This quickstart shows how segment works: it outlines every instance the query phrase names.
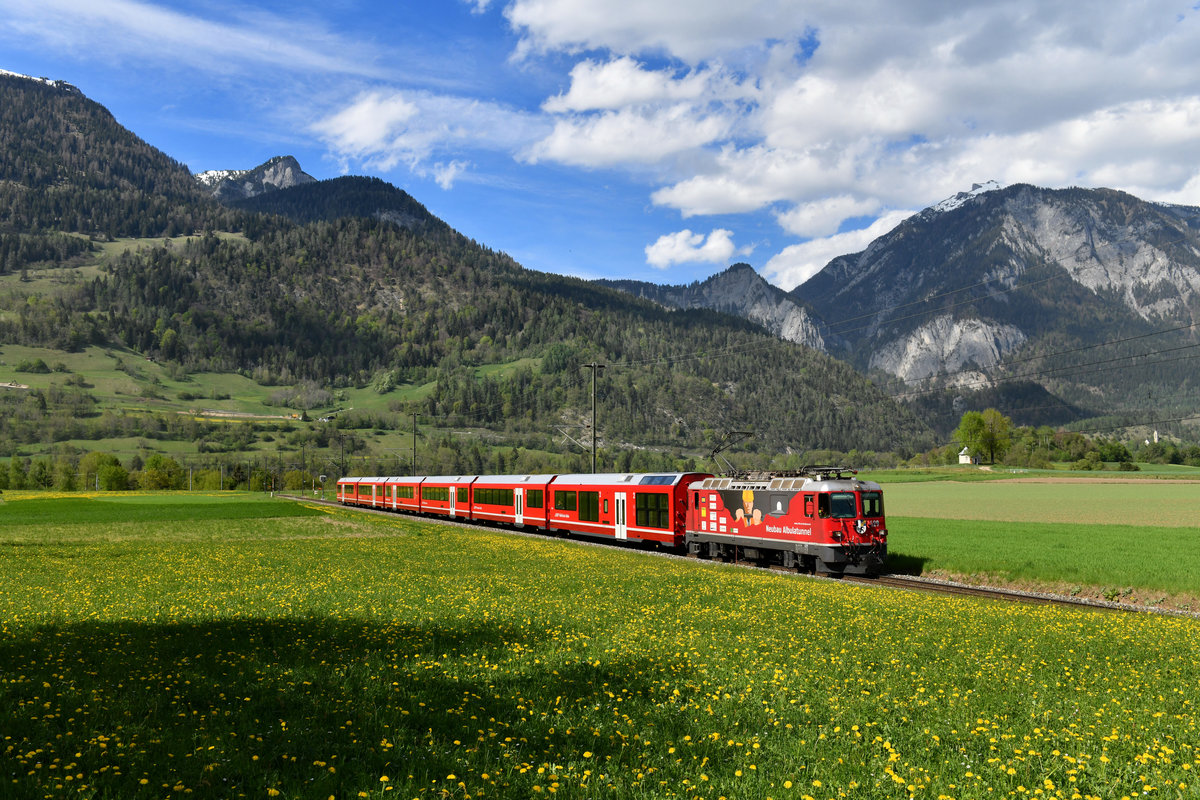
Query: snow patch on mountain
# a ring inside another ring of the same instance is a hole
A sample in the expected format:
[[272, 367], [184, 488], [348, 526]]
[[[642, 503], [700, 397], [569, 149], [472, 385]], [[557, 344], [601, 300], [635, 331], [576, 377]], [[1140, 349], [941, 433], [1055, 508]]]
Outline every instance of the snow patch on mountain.
[[1001, 184], [993, 180], [989, 180], [982, 184], [973, 184], [970, 191], [960, 192], [932, 206], [927, 210], [937, 213], [942, 213], [954, 210], [961, 207], [974, 198], [984, 193], [1001, 189]]
[[57, 88], [72, 91], [78, 92], [79, 90], [71, 84], [64, 81], [51, 79], [43, 77], [35, 77], [7, 70], [0, 69], [0, 76], [18, 78], [33, 81]]

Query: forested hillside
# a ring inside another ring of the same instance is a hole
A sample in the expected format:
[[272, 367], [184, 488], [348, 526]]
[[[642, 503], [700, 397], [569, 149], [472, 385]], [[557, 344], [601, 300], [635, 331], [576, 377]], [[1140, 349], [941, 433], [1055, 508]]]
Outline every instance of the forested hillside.
[[214, 226], [229, 227], [231, 214], [203, 197], [186, 167], [126, 131], [104, 107], [89, 100], [65, 83], [54, 86], [13, 76], [0, 76], [0, 231], [28, 233], [68, 231], [105, 236], [172, 236]]

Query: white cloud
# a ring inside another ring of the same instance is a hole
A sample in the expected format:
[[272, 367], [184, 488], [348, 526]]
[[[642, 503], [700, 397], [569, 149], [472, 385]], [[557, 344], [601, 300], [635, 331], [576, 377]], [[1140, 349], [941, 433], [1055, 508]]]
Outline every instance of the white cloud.
[[505, 11], [511, 25], [524, 36], [521, 53], [554, 50], [568, 51], [607, 50], [623, 54], [663, 52], [686, 60], [695, 61], [757, 45], [766, 40], [785, 38], [804, 32], [809, 15], [792, 0], [743, 0], [739, 3], [730, 3], [725, 0], [696, 0], [683, 4], [669, 0], [514, 0]]
[[418, 107], [398, 93], [377, 92], [365, 92], [350, 105], [313, 125], [313, 130], [332, 145], [343, 157], [364, 158], [377, 157], [384, 153], [398, 158], [400, 152], [414, 150], [412, 143], [405, 145], [400, 144], [409, 131], [408, 122], [418, 115]]
[[713, 71], [695, 72], [679, 78], [670, 70], [648, 70], [632, 58], [624, 57], [604, 63], [586, 60], [576, 65], [571, 72], [571, 84], [568, 92], [551, 98], [542, 105], [545, 111], [553, 113], [619, 109], [627, 106], [658, 101], [675, 102], [682, 100], [699, 100], [712, 92], [719, 78]]
[[835, 233], [843, 221], [849, 218], [863, 216], [874, 213], [878, 208], [878, 201], [871, 199], [861, 199], [846, 195], [838, 195], [829, 198], [802, 204], [776, 214], [777, 221], [784, 230], [797, 236], [810, 237], [828, 236]]
[[377, 90], [362, 93], [349, 104], [312, 124], [311, 129], [327, 144], [333, 155], [348, 167], [351, 161], [386, 172], [402, 163], [419, 176], [431, 175], [446, 189], [466, 170], [468, 162], [460, 157], [431, 166], [427, 162], [441, 154], [483, 150], [511, 153], [526, 149], [545, 133], [546, 127], [536, 116], [491, 103], [465, 98], [395, 90]]
[[75, 48], [101, 53], [110, 60], [130, 60], [175, 66], [187, 65], [218, 73], [228, 73], [266, 65], [280, 69], [375, 77], [385, 74], [376, 64], [376, 53], [372, 45], [345, 40], [325, 26], [293, 13], [285, 17], [262, 12], [240, 11], [231, 18], [215, 20], [137, 0], [3, 0], [3, 28], [52, 47]]
[[[770, 210], [785, 233], [823, 237], [786, 249], [771, 262], [780, 279], [797, 284], [819, 262], [864, 244], [867, 231], [831, 237], [845, 221], [887, 208], [923, 207], [987, 179], [1052, 186], [1113, 186], [1145, 197], [1197, 202], [1200, 155], [1200, 89], [1194, 79], [1194, 53], [1200, 50], [1200, 11], [1189, 0], [1150, 0], [1142, 5], [1100, 0], [1082, 16], [1074, 3], [986, 0], [966, 6], [925, 0], [903, 3], [874, 0], [848, 5], [838, 0], [752, 0], [739, 4], [702, 0], [682, 6], [672, 0], [513, 0], [505, 14], [523, 40], [519, 53], [588, 54], [574, 65], [568, 89], [546, 100], [544, 111], [567, 115], [537, 150], [537, 158], [575, 165], [658, 169], [651, 201], [688, 217], [719, 214], [744, 215]], [[720, 121], [702, 129], [689, 128], [693, 120]]]
[[528, 153], [528, 159], [533, 162], [548, 160], [579, 166], [594, 167], [622, 164], [654, 164], [682, 152], [694, 150], [722, 137], [728, 129], [730, 121], [716, 114], [703, 114], [686, 105], [675, 105], [647, 112], [629, 109], [560, 120], [549, 136], [535, 145]]
[[805, 282], [822, 269], [832, 258], [864, 250], [870, 242], [894, 229], [898, 224], [915, 212], [909, 211], [894, 211], [883, 215], [867, 228], [851, 231], [790, 246], [770, 259], [763, 270], [763, 278], [788, 291]]
[[443, 190], [447, 190], [451, 189], [455, 180], [466, 170], [469, 165], [463, 161], [455, 160], [445, 164], [439, 162], [433, 166], [432, 173], [436, 182]]
[[727, 264], [735, 254], [741, 254], [747, 252], [737, 250], [733, 243], [732, 232], [726, 229], [715, 229], [706, 236], [687, 229], [675, 233], [662, 236], [653, 244], [645, 248], [647, 263], [659, 269], [665, 269], [674, 264], [695, 262], [719, 264]]

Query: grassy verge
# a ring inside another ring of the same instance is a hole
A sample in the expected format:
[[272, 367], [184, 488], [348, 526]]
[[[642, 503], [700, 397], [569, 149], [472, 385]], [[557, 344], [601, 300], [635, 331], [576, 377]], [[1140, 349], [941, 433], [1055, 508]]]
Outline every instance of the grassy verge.
[[[0, 722], [6, 738], [0, 764], [4, 794], [23, 797], [591, 797], [960, 798], [1037, 793], [1050, 797], [1193, 796], [1200, 755], [1194, 687], [1200, 683], [1200, 631], [1191, 620], [1010, 606], [881, 590], [516, 536], [251, 501], [191, 504], [194, 522], [178, 520], [181, 503], [143, 499], [129, 505], [161, 519], [111, 520], [98, 497], [35, 521], [0, 527]], [[0, 505], [0, 515], [19, 514], [26, 499]]]

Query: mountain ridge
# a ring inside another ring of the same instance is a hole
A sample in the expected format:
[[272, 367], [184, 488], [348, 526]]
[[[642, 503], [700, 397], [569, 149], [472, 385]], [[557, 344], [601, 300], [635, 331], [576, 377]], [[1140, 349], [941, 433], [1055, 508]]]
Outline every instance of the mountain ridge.
[[316, 182], [316, 178], [304, 172], [295, 158], [290, 155], [274, 157], [254, 168], [245, 170], [211, 170], [199, 173], [194, 176], [197, 183], [219, 201], [226, 202], [250, 199], [266, 193]]

